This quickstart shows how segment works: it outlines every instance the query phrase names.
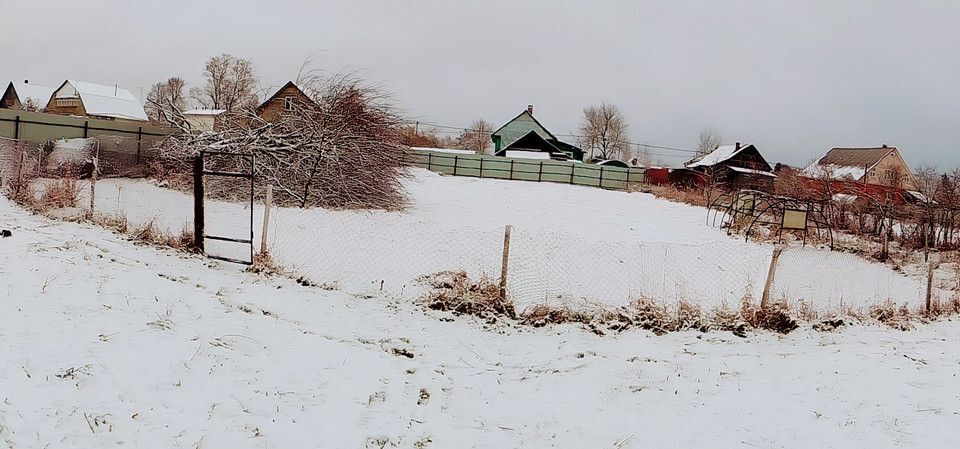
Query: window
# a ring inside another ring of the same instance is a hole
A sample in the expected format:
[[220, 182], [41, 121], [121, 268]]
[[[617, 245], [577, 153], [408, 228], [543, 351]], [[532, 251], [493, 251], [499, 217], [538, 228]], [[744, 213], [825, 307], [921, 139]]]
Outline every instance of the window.
[[293, 97], [284, 97], [284, 110], [288, 111], [292, 111], [294, 107]]
[[80, 100], [77, 98], [63, 98], [56, 100], [56, 105], [60, 107], [74, 107], [80, 105]]

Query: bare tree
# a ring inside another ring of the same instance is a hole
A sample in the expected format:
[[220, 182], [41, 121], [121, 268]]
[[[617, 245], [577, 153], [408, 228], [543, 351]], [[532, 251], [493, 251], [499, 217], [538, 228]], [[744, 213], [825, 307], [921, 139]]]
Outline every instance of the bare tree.
[[696, 156], [701, 156], [709, 153], [716, 149], [721, 144], [721, 137], [719, 133], [716, 129], [709, 128], [705, 128], [700, 131], [696, 152]]
[[456, 145], [462, 148], [475, 151], [479, 154], [487, 154], [491, 146], [491, 142], [490, 135], [493, 131], [492, 124], [483, 119], [477, 119], [471, 123], [469, 129], [463, 130], [456, 140]]
[[157, 83], [152, 86], [147, 96], [145, 108], [148, 117], [150, 121], [166, 124], [175, 121], [187, 107], [185, 92], [185, 82], [182, 78], [176, 77], [170, 77], [166, 81]]
[[[256, 155], [256, 176], [274, 186], [274, 197], [278, 204], [306, 207], [397, 209], [406, 204], [401, 181], [409, 162], [407, 152], [401, 144], [401, 119], [384, 93], [350, 76], [338, 75], [331, 78], [313, 80], [301, 88], [313, 99], [313, 104], [294, 103], [289, 111], [274, 121], [268, 121], [256, 115], [252, 109], [242, 109], [226, 117], [222, 130], [197, 134], [185, 129], [164, 141], [160, 149], [160, 172], [183, 176], [189, 173], [189, 162], [201, 150], [206, 149]], [[213, 167], [213, 169], [239, 170], [245, 167]]]
[[592, 157], [598, 157], [602, 159], [614, 159], [629, 156], [628, 127], [623, 113], [614, 105], [603, 103], [598, 106], [591, 106], [584, 109], [584, 117], [580, 129], [580, 144], [588, 153]]
[[251, 61], [246, 59], [238, 58], [228, 54], [222, 54], [211, 58], [206, 64], [203, 73], [205, 81], [203, 88], [193, 88], [190, 93], [192, 98], [208, 109], [221, 109], [231, 113], [236, 112], [241, 109], [255, 106], [258, 100], [255, 89], [258, 81]]

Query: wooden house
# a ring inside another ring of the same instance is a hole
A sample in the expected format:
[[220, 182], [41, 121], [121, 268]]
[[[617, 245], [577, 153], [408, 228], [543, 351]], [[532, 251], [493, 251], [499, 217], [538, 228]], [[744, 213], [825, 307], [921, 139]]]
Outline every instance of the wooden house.
[[494, 155], [499, 156], [512, 157], [513, 155], [530, 158], [538, 154], [550, 159], [584, 161], [584, 151], [578, 147], [560, 140], [543, 126], [533, 115], [533, 108], [531, 104], [527, 109], [492, 133], [491, 138], [494, 144]]
[[710, 183], [721, 186], [731, 190], [744, 189], [771, 190], [777, 176], [773, 172], [773, 168], [766, 160], [755, 146], [751, 144], [742, 145], [738, 142], [733, 145], [723, 145], [706, 154], [687, 161], [682, 169], [670, 170], [670, 177], [671, 183], [691, 186], [702, 186]]
[[48, 103], [54, 91], [55, 88], [31, 84], [26, 80], [22, 82], [10, 82], [6, 88], [0, 100], [0, 108], [9, 109], [40, 111], [44, 109]]
[[317, 104], [293, 82], [290, 81], [285, 84], [266, 100], [257, 107], [256, 114], [263, 119], [267, 121], [275, 121], [279, 119], [286, 113], [293, 111], [299, 107], [307, 107], [314, 106]]
[[55, 89], [46, 106], [46, 112], [64, 115], [87, 116], [101, 119], [139, 121], [148, 121], [147, 116], [141, 103], [130, 91], [116, 86], [109, 86], [74, 80], [67, 80]]
[[822, 157], [799, 172], [801, 176], [809, 180], [808, 185], [821, 194], [829, 185], [831, 194], [841, 193], [850, 196], [870, 196], [876, 201], [889, 201], [896, 203], [915, 201], [925, 201], [925, 197], [918, 191], [918, 183], [913, 173], [901, 155], [897, 148], [883, 145], [879, 147], [853, 148], [833, 148]]

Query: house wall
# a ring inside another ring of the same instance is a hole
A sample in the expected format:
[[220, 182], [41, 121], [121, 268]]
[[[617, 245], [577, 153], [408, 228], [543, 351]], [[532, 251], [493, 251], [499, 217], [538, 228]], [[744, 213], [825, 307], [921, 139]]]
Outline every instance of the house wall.
[[909, 168], [900, 156], [898, 152], [892, 151], [881, 159], [876, 165], [867, 172], [866, 177], [866, 183], [890, 187], [897, 187], [909, 190], [916, 190], [917, 186]]
[[296, 102], [303, 106], [307, 106], [313, 104], [312, 100], [295, 87], [290, 85], [282, 87], [279, 92], [275, 94], [273, 98], [258, 108], [258, 116], [267, 121], [275, 121], [281, 118], [286, 111], [285, 104], [286, 98], [291, 98]]
[[[86, 112], [82, 102], [75, 88], [70, 83], [66, 83], [54, 93], [46, 107], [46, 111], [54, 114], [84, 116]], [[76, 105], [59, 105], [57, 100], [76, 100]]]
[[211, 115], [187, 115], [183, 117], [191, 127], [193, 129], [201, 131], [214, 131], [217, 116]]

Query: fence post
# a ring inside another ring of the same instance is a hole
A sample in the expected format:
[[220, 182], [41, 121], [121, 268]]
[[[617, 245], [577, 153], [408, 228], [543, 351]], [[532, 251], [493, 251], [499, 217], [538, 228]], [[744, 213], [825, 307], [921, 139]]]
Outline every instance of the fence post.
[[99, 168], [99, 157], [100, 143], [98, 139], [96, 153], [92, 160], [92, 168], [90, 190], [90, 197], [89, 218], [93, 217], [95, 210], [95, 204], [96, 186]]
[[272, 185], [268, 183], [267, 187], [265, 200], [264, 204], [263, 223], [260, 252], [262, 254], [266, 254], [268, 250], [268, 241], [269, 219], [272, 200]]
[[453, 176], [457, 176], [458, 161], [458, 157], [456, 154], [454, 157]]
[[87, 138], [88, 136], [88, 121], [85, 120], [83, 130], [83, 138]]
[[143, 131], [143, 127], [141, 125], [138, 129], [137, 137], [138, 137], [137, 143], [136, 164], [140, 164], [141, 160], [142, 135]]
[[21, 188], [23, 187], [23, 173], [25, 161], [26, 151], [21, 148], [20, 158], [19, 162], [16, 181], [16, 185], [14, 189], [14, 193], [19, 193]]
[[428, 170], [432, 170], [432, 153], [428, 153]]
[[508, 276], [509, 254], [512, 225], [506, 225], [505, 227], [502, 257], [502, 261], [501, 274], [499, 288], [499, 294], [501, 299], [506, 299], [507, 280]]
[[483, 178], [483, 160], [482, 154], [479, 160], [479, 178]]
[[514, 165], [515, 161], [516, 160], [512, 159], [510, 161], [510, 166], [509, 179], [512, 180], [514, 179]]
[[571, 169], [570, 180], [569, 184], [574, 184], [574, 180], [576, 165], [575, 163], [571, 163], [570, 167]]
[[932, 313], [932, 284], [934, 271], [935, 267], [933, 261], [928, 263], [926, 291], [925, 298], [925, 310], [928, 315]]
[[538, 176], [538, 182], [541, 182], [542, 180], [543, 162], [544, 161], [540, 161], [539, 165]]
[[16, 114], [14, 124], [15, 122], [14, 138], [15, 140], [19, 140], [20, 128], [20, 116]]
[[204, 168], [203, 151], [197, 156], [195, 156], [193, 165], [194, 185], [194, 248], [202, 253], [204, 250], [204, 195], [203, 174]]
[[778, 260], [784, 248], [784, 247], [778, 245], [774, 247], [770, 264], [768, 270], [767, 276], [762, 295], [760, 306], [761, 310], [766, 310], [769, 304], [769, 297], [771, 288], [774, 280], [776, 268], [778, 263]]
[[600, 165], [599, 182], [598, 187], [603, 188], [603, 182], [604, 166], [602, 165]]

